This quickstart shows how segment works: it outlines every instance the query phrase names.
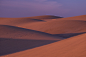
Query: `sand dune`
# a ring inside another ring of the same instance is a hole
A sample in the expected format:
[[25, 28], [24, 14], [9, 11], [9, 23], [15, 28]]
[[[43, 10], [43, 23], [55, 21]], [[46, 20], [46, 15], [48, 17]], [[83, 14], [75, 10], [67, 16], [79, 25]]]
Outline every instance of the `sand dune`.
[[0, 24], [7, 25], [15, 25], [28, 23], [35, 22], [44, 21], [42, 20], [29, 18], [0, 18]]
[[[62, 34], [63, 35], [63, 34], [66, 35], [65, 37], [69, 37], [69, 34], [70, 36], [73, 35], [74, 33], [77, 34], [77, 33], [83, 33], [86, 32], [86, 21], [82, 21], [82, 20], [63, 20], [63, 19], [59, 19], [59, 20], [58, 19], [56, 20], [47, 21], [47, 22], [34, 22], [34, 23], [30, 23], [30, 24], [23, 24], [23, 25], [19, 25], [20, 27], [27, 28], [27, 29], [37, 30], [37, 31], [41, 31], [46, 33], [49, 33], [49, 34]], [[66, 34], [67, 34], [67, 35]], [[70, 34], [71, 34], [71, 35]], [[63, 36], [62, 37], [63, 37]]]
[[54, 36], [50, 34], [42, 32], [31, 30], [23, 28], [16, 27], [7, 25], [0, 25], [0, 55], [4, 55], [13, 53], [25, 50], [33, 48], [44, 45], [58, 41], [63, 39], [64, 38]]
[[[0, 24], [7, 25], [15, 26], [28, 29], [35, 30], [47, 33], [51, 34], [55, 34], [56, 35], [57, 33], [57, 36], [68, 37], [66, 38], [73, 36], [74, 34], [74, 36], [78, 34], [79, 32], [80, 34], [86, 32], [86, 20], [85, 22], [86, 18], [86, 15], [71, 17], [67, 18], [53, 19], [52, 18], [56, 17], [57, 16], [52, 16], [48, 15], [50, 16], [47, 15], [45, 16], [38, 16], [26, 18], [18, 18], [14, 19], [16, 18], [12, 19], [0, 19], [1, 20]], [[48, 21], [44, 21], [44, 20], [39, 21], [38, 19], [34, 20], [36, 19], [34, 18], [48, 18], [46, 19], [51, 18], [53, 20]], [[37, 22], [38, 21], [40, 22]]]
[[86, 42], [86, 15], [72, 17], [64, 18], [56, 16], [46, 15], [42, 16], [27, 17], [21, 18], [0, 18], [0, 57], [86, 57], [86, 44], [85, 46]]
[[39, 22], [28, 24], [24, 26], [24, 25], [21, 27], [25, 27], [31, 29], [40, 31], [52, 34], [57, 34], [70, 33], [84, 32], [86, 32], [86, 22], [85, 21], [73, 20], [63, 20], [59, 19], [61, 20], [55, 20], [47, 22]]
[[[22, 51], [29, 49], [30, 49], [44, 45], [49, 44], [55, 42], [60, 40], [41, 40], [37, 39], [39, 40], [35, 39], [30, 40], [32, 39], [19, 39], [5, 38], [0, 38], [0, 56], [3, 55], [11, 54], [14, 53]], [[28, 38], [29, 38], [29, 37], [28, 36]]]
[[49, 15], [42, 15], [44, 16], [39, 16], [29, 17], [17, 18], [0, 18], [0, 24], [5, 25], [12, 25], [12, 26], [25, 24], [28, 23], [28, 24], [34, 22], [40, 22], [38, 21], [43, 22], [44, 22], [48, 19], [49, 20], [50, 19], [61, 18], [63, 17]]
[[82, 16], [77, 16], [65, 18], [61, 18], [61, 19], [68, 20], [81, 20], [86, 21], [86, 15], [80, 15]]
[[42, 15], [44, 16], [38, 16], [31, 17], [29, 18], [39, 19], [43, 19], [41, 20], [48, 19], [52, 19], [63, 18], [59, 16], [47, 15]]
[[[82, 34], [82, 35], [77, 36], [66, 39], [61, 41], [46, 45], [39, 47], [24, 51], [11, 54], [7, 55], [6, 56], [7, 57], [86, 57], [86, 45], [85, 47], [86, 41], [86, 34]], [[1, 57], [5, 57], [5, 56], [1, 56]]]
[[6, 38], [19, 39], [30, 39], [43, 40], [60, 40], [60, 37], [54, 37], [53, 35], [46, 33], [32, 30], [21, 28], [12, 26], [4, 25], [0, 25], [0, 37], [2, 38]]

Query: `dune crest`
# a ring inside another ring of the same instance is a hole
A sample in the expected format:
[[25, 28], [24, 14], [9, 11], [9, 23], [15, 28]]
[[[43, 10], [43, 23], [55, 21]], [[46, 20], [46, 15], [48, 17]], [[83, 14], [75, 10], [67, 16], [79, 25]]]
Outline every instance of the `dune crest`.
[[63, 17], [50, 15], [45, 15], [41, 16], [37, 16], [31, 17], [29, 18], [40, 19], [54, 19], [59, 18], [63, 18]]
[[86, 15], [81, 15], [79, 16], [69, 17], [65, 18], [61, 18], [61, 19], [68, 20], [81, 20], [86, 21]]

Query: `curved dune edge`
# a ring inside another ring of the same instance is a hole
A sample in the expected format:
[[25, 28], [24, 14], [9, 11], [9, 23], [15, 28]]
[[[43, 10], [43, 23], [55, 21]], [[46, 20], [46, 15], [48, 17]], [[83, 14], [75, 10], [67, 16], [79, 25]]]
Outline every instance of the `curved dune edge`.
[[44, 45], [55, 42], [60, 40], [64, 40], [62, 39], [64, 38], [56, 36], [46, 33], [38, 31], [27, 29], [13, 26], [5, 25], [0, 25], [0, 56], [3, 55], [10, 54], [21, 51], [33, 48]]
[[5, 38], [18, 39], [28, 39], [41, 40], [60, 40], [64, 38], [54, 36], [50, 34], [38, 31], [27, 29], [13, 26], [5, 25], [0, 25], [0, 38]]
[[21, 24], [21, 25], [24, 24], [29, 23], [27, 24], [34, 22], [43, 22], [43, 20], [38, 19], [26, 18], [0, 18], [0, 24], [5, 25], [12, 25], [13, 26]]
[[23, 51], [11, 54], [3, 56], [0, 57], [85, 57], [86, 55], [86, 44], [85, 46], [86, 42], [86, 34], [81, 34], [83, 35], [80, 35], [66, 39], [58, 42], [53, 43], [39, 47], [28, 50]]
[[[85, 49], [86, 51], [86, 45], [85, 47], [86, 42], [86, 15], [81, 15], [83, 16], [77, 16], [73, 17], [63, 18], [57, 19], [59, 18], [52, 19], [56, 16], [51, 17], [53, 16], [38, 16], [34, 17], [18, 18], [0, 18], [0, 40], [1, 38], [0, 42], [2, 39], [2, 44], [4, 41], [4, 46], [6, 43], [6, 50], [3, 52], [10, 49], [10, 51], [12, 51], [10, 48], [11, 46], [12, 45], [12, 46], [12, 47], [16, 47], [15, 49], [12, 49], [15, 50], [18, 46], [18, 49], [21, 49], [21, 47], [25, 50], [20, 50], [21, 52], [18, 51], [15, 53], [16, 52], [10, 53], [7, 55], [6, 54], [0, 57], [86, 57], [86, 53]], [[28, 45], [29, 43], [33, 43], [33, 45], [38, 44], [36, 45], [41, 44], [43, 44], [43, 46], [41, 45], [39, 45], [40, 47], [37, 46], [29, 49], [28, 50]], [[62, 40], [62, 38], [63, 37], [67, 37], [69, 39]], [[24, 44], [23, 42], [24, 46], [24, 49], [23, 46], [21, 44], [23, 40]], [[60, 35], [58, 38], [59, 33], [60, 34], [64, 34], [62, 35], [64, 36]], [[60, 40], [62, 41], [57, 42], [54, 41], [58, 41], [59, 40]], [[12, 44], [15, 44], [13, 43], [17, 44], [17, 46]], [[67, 36], [71, 36], [70, 38]], [[75, 36], [71, 35], [74, 34]], [[49, 44], [50, 41], [51, 44]], [[50, 35], [53, 34], [55, 35]], [[54, 43], [52, 42], [56, 42], [55, 43]], [[7, 43], [12, 43], [10, 44]], [[83, 34], [84, 32], [85, 34]], [[45, 42], [46, 40], [46, 44]], [[47, 42], [48, 40], [49, 42]], [[25, 49], [26, 47], [27, 49]], [[50, 20], [47, 20], [48, 19]], [[83, 35], [80, 35], [81, 34]], [[77, 35], [79, 36], [76, 36]], [[60, 36], [62, 36], [62, 37], [61, 37]], [[44, 42], [41, 42], [42, 41]], [[35, 43], [36, 42], [38, 43]], [[2, 45], [3, 47], [3, 44]]]
[[[24, 18], [14, 18], [0, 19], [0, 24], [3, 25], [8, 25], [15, 26], [28, 29], [39, 31], [51, 34], [62, 34], [62, 35], [63, 38], [64, 37], [70, 38], [68, 37], [78, 33], [85, 33], [86, 31], [86, 20], [85, 22], [86, 18], [86, 15], [82, 15], [80, 16], [70, 17], [66, 18], [54, 19], [46, 21], [38, 19], [28, 17]], [[49, 17], [55, 17], [53, 16], [35, 16], [38, 17], [44, 17], [42, 18]], [[63, 36], [63, 35], [67, 35], [65, 36]]]
[[58, 19], [60, 20], [55, 20], [44, 22], [36, 22], [28, 24], [27, 22], [27, 24], [19, 25], [21, 27], [34, 30], [40, 31], [52, 34], [58, 34], [71, 33], [75, 33], [86, 32], [86, 22], [85, 21], [77, 20], [66, 20]]
[[43, 22], [48, 21], [53, 19], [62, 18], [62, 17], [50, 15], [45, 15], [41, 16], [37, 16], [29, 17], [15, 18], [0, 18], [0, 24], [5, 25], [9, 25], [16, 26], [25, 24], [29, 23], [28, 24], [30, 23], [37, 22]]
[[65, 18], [55, 19], [49, 20], [51, 21], [41, 22], [36, 22], [30, 23], [18, 24], [14, 26], [16, 26], [29, 29], [40, 31], [52, 34], [58, 34], [71, 33], [77, 33], [86, 32], [86, 15], [81, 15], [83, 16], [78, 16]]
[[40, 19], [52, 19], [63, 18], [63, 17], [50, 15], [44, 15], [40, 16], [34, 16], [29, 18]]

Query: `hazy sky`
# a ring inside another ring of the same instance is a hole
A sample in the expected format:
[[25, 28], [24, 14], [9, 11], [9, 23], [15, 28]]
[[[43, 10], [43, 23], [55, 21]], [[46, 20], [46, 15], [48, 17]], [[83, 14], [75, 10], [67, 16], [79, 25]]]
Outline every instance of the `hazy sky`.
[[86, 15], [86, 0], [0, 0], [0, 17], [28, 17], [33, 16], [48, 15], [53, 15], [65, 17], [69, 17], [81, 15]]

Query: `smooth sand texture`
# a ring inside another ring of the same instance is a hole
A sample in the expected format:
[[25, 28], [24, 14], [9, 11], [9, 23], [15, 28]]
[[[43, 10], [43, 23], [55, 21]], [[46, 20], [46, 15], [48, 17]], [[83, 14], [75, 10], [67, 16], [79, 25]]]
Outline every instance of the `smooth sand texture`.
[[26, 25], [22, 25], [20, 26], [25, 27], [31, 29], [40, 31], [52, 34], [58, 34], [71, 33], [75, 33], [86, 32], [86, 22], [85, 21], [75, 20], [64, 20], [58, 19], [60, 20], [54, 20], [47, 22], [41, 22], [31, 23]]
[[27, 23], [35, 22], [44, 21], [42, 20], [29, 18], [0, 18], [0, 24], [7, 25], [15, 25]]
[[[39, 47], [28, 50], [23, 51], [11, 54], [7, 55], [6, 56], [7, 57], [86, 57], [86, 44], [85, 46], [86, 42], [86, 34], [82, 34], [82, 35], [77, 36], [66, 39], [58, 42], [53, 43]], [[1, 57], [5, 57], [5, 56], [1, 56]]]
[[10, 25], [15, 26], [16, 24], [16, 26], [25, 24], [29, 23], [27, 24], [34, 22], [41, 22], [39, 21], [44, 22], [47, 20], [55, 19], [59, 18], [63, 18], [62, 17], [49, 15], [44, 15], [42, 16], [38, 16], [30, 17], [18, 18], [0, 18], [0, 24], [6, 25]]
[[52, 43], [57, 41], [59, 40], [41, 40], [37, 39], [39, 40], [31, 39], [33, 40], [29, 39], [16, 39], [4, 38], [0, 38], [0, 56], [3, 55], [1, 56], [10, 54], [14, 53], [19, 52], [30, 49], [44, 45]]
[[80, 16], [70, 17], [66, 18], [62, 18], [62, 19], [67, 20], [81, 20], [86, 21], [86, 15], [82, 15]]
[[[69, 37], [76, 34], [77, 36], [78, 33], [82, 33], [86, 32], [86, 20], [85, 22], [86, 18], [86, 15], [81, 16], [71, 17], [70, 17], [66, 19], [67, 18], [53, 19], [49, 21], [43, 22], [36, 22], [28, 24], [28, 23], [20, 25], [17, 25], [24, 28], [35, 30], [40, 31], [47, 33], [54, 34], [55, 34], [59, 35], [59, 33], [62, 37]], [[72, 20], [72, 18], [73, 18], [73, 19]], [[61, 35], [61, 34], [62, 34], [63, 35]], [[64, 35], [65, 35], [66, 36], [64, 36]]]
[[72, 17], [64, 18], [49, 15], [45, 15], [43, 16], [26, 17], [22, 18], [0, 18], [0, 57], [86, 57], [86, 44], [85, 46], [86, 42], [86, 15]]
[[36, 31], [28, 29], [21, 28], [12, 26], [4, 25], [0, 25], [0, 38], [6, 38], [19, 39], [30, 39], [43, 40], [58, 40], [63, 39], [61, 37], [57, 37], [47, 33]]
[[63, 39], [64, 38], [54, 36], [50, 34], [45, 33], [37, 31], [26, 29], [17, 27], [5, 25], [0, 25], [0, 55], [4, 55], [13, 53], [25, 50], [33, 48], [44, 45], [58, 41]]

